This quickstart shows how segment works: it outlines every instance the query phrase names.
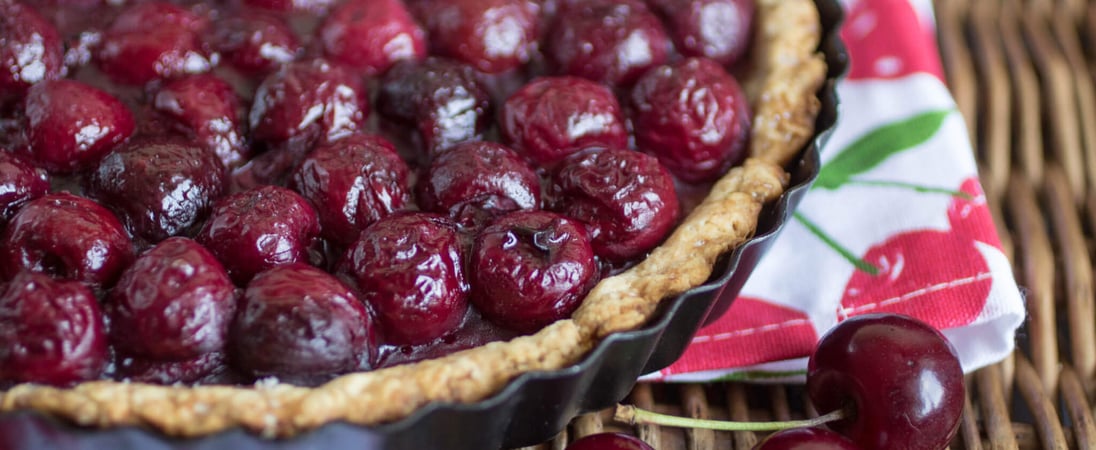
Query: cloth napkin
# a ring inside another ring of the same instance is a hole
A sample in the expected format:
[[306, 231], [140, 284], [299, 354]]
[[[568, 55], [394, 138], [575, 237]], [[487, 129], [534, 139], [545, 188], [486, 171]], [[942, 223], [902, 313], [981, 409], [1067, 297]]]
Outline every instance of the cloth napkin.
[[847, 14], [841, 32], [851, 58], [850, 72], [838, 85], [840, 106], [838, 126], [821, 154], [823, 166], [816, 182], [725, 316], [699, 331], [682, 357], [672, 365], [643, 379], [667, 381], [758, 380], [802, 380], [812, 347], [825, 332], [845, 318], [865, 313], [892, 312], [914, 316], [942, 330], [957, 350], [965, 372], [1004, 359], [1013, 349], [1015, 332], [1025, 318], [1023, 301], [986, 205], [965, 124], [944, 82], [936, 43], [931, 0], [845, 0]]

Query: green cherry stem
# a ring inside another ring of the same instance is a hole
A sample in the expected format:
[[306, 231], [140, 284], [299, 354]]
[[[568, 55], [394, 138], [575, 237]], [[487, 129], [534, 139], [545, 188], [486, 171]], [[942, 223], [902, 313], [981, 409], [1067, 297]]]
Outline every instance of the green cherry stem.
[[880, 269], [866, 261], [858, 257], [830, 236], [816, 224], [805, 216], [798, 212], [793, 214], [794, 218], [828, 246], [852, 264], [859, 270], [874, 276], [878, 274]]
[[641, 409], [631, 405], [618, 405], [615, 410], [614, 419], [630, 425], [647, 424], [684, 428], [695, 428], [728, 431], [770, 431], [804, 427], [812, 427], [846, 418], [844, 410], [838, 410], [812, 419], [785, 421], [759, 422], [740, 422], [697, 419], [667, 415]]
[[931, 193], [946, 194], [955, 197], [959, 197], [969, 201], [972, 197], [968, 193], [951, 189], [936, 187], [896, 181], [868, 180], [849, 179], [843, 184], [850, 185], [855, 185], [881, 187], [901, 188], [923, 193]]

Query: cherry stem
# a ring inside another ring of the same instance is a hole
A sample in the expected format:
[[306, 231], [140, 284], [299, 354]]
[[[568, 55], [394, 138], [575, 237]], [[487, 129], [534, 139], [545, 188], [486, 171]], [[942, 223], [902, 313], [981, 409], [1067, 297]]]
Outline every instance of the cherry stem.
[[631, 425], [642, 424], [648, 424], [684, 428], [694, 428], [727, 431], [771, 431], [805, 427], [812, 427], [839, 420], [847, 417], [845, 411], [840, 409], [812, 419], [785, 421], [759, 422], [740, 422], [698, 419], [667, 415], [641, 409], [631, 405], [618, 405], [615, 410], [614, 419]]
[[831, 237], [816, 224], [801, 213], [797, 212], [793, 214], [795, 219], [803, 225], [814, 235], [836, 252], [856, 267], [857, 269], [870, 275], [877, 275], [881, 270], [868, 262], [858, 257]]
[[955, 197], [959, 197], [968, 200], [972, 199], [971, 195], [965, 192], [951, 189], [921, 185], [910, 183], [895, 181], [865, 180], [848, 179], [845, 184], [869, 186], [900, 188], [909, 189], [917, 192], [928, 193], [935, 193], [946, 194]]

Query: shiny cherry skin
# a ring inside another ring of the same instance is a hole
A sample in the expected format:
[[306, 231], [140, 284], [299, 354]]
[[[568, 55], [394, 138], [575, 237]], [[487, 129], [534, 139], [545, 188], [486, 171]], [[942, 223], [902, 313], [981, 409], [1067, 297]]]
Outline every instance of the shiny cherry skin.
[[154, 1], [136, 4], [122, 11], [106, 31], [96, 55], [100, 69], [117, 83], [140, 85], [157, 79], [170, 78], [209, 71], [213, 65], [199, 38], [209, 23], [205, 18], [183, 8], [166, 2]]
[[504, 141], [516, 150], [543, 167], [550, 167], [568, 155], [588, 146], [627, 147], [629, 139], [628, 132], [620, 105], [611, 90], [605, 86], [579, 77], [562, 76], [538, 78], [527, 84], [508, 98], [501, 109], [499, 128]]
[[226, 171], [217, 156], [208, 149], [190, 144], [183, 140], [162, 139], [142, 140], [133, 142], [104, 158], [88, 178], [87, 194], [116, 213], [134, 237], [149, 243], [155, 243], [170, 237], [192, 232], [208, 214], [215, 200], [223, 195], [227, 181]]
[[551, 177], [551, 209], [584, 223], [597, 255], [610, 261], [621, 262], [643, 255], [661, 242], [676, 224], [679, 213], [679, 205], [673, 179], [654, 157], [630, 149], [593, 149], [573, 155], [565, 160]]
[[431, 57], [421, 62], [405, 61], [396, 64], [381, 79], [377, 101], [377, 111], [393, 122], [414, 128], [425, 152], [426, 159], [457, 143], [472, 140], [480, 140], [491, 123], [491, 98], [477, 71], [470, 66], [453, 60]]
[[780, 431], [770, 435], [753, 447], [753, 450], [859, 450], [860, 448], [847, 438], [837, 433], [824, 428], [808, 427], [810, 428], [793, 428]]
[[226, 354], [222, 352], [209, 352], [187, 360], [163, 360], [117, 355], [115, 361], [115, 373], [114, 378], [136, 382], [166, 385], [181, 383], [225, 384], [226, 380], [234, 382], [235, 378], [230, 378]]
[[666, 63], [670, 54], [671, 42], [659, 18], [640, 0], [571, 0], [561, 2], [560, 8], [546, 37], [545, 53], [551, 64], [559, 73], [577, 76], [615, 86], [629, 86], [640, 76], [651, 68]]
[[943, 449], [956, 433], [964, 403], [964, 387], [963, 372], [954, 349], [942, 335], [929, 325], [907, 316], [888, 314], [869, 314], [852, 317], [840, 323], [823, 336], [809, 360], [806, 387], [812, 403], [818, 411], [848, 410], [852, 416], [827, 425], [866, 449]]
[[102, 314], [94, 296], [88, 287], [79, 282], [56, 280], [42, 274], [25, 271], [15, 276], [10, 282], [0, 286], [0, 384], [28, 382], [63, 386], [100, 377], [108, 361], [108, 352]]
[[120, 274], [134, 259], [133, 245], [122, 224], [109, 210], [91, 200], [66, 193], [47, 194], [28, 203], [13, 217], [0, 237], [0, 275], [9, 280], [23, 270], [45, 273], [60, 278], [81, 281], [94, 288], [107, 288], [114, 284]]
[[360, 69], [368, 76], [383, 73], [396, 62], [402, 60], [422, 60], [426, 55], [426, 34], [410, 14], [402, 0], [349, 0], [334, 8], [317, 30], [317, 36], [327, 57], [333, 61]]
[[302, 384], [314, 384], [347, 372], [368, 367], [374, 350], [371, 319], [368, 311], [348, 287], [333, 276], [314, 267], [302, 264], [287, 264], [258, 274], [248, 285], [243, 294], [230, 330], [229, 353], [233, 365], [253, 378], [274, 376], [286, 382]]
[[752, 118], [748, 101], [736, 80], [715, 62], [704, 58], [689, 58], [673, 64], [652, 69], [637, 82], [631, 93], [631, 109], [637, 147], [641, 150], [653, 154], [675, 175], [688, 182], [713, 181], [744, 158]]
[[278, 265], [311, 261], [311, 250], [316, 247], [320, 229], [317, 214], [307, 200], [289, 189], [268, 185], [229, 195], [218, 201], [195, 239], [213, 253], [224, 266], [236, 284], [244, 285], [256, 274]]
[[459, 60], [487, 73], [500, 73], [515, 69], [527, 62], [537, 48], [540, 5], [535, 0], [409, 0], [409, 5], [416, 16], [426, 27], [433, 53]]
[[574, 220], [546, 211], [519, 211], [498, 218], [481, 231], [475, 239], [470, 267], [474, 267], [471, 300], [484, 316], [499, 326], [521, 332], [533, 332], [555, 321], [569, 317], [598, 279], [598, 269], [589, 238], [582, 224]]
[[648, 0], [648, 4], [663, 17], [675, 45], [675, 49], [686, 56], [706, 57], [726, 66], [732, 66], [743, 57], [749, 49], [753, 28], [753, 17], [756, 9], [755, 0]]
[[250, 111], [249, 120], [253, 138], [258, 141], [281, 142], [297, 137], [331, 141], [348, 135], [363, 128], [369, 113], [369, 106], [366, 91], [361, 79], [348, 70], [321, 59], [298, 61], [286, 64], [263, 80], [255, 92], [255, 98]]
[[492, 219], [513, 211], [535, 209], [540, 205], [540, 180], [529, 164], [515, 152], [500, 144], [489, 142], [477, 142], [473, 141], [455, 145], [434, 160], [418, 183], [418, 202], [422, 209], [446, 215], [465, 228], [474, 229], [482, 226]]
[[451, 333], [459, 326], [467, 311], [469, 286], [462, 263], [461, 246], [456, 225], [444, 217], [430, 213], [414, 212], [393, 215], [379, 221], [365, 229], [340, 262], [338, 270], [356, 283], [362, 299], [372, 306], [387, 342], [398, 345], [427, 343]]
[[315, 14], [323, 12], [331, 7], [337, 1], [333, 0], [243, 0], [243, 4], [253, 7], [272, 11], [283, 12], [307, 12]]
[[363, 228], [395, 212], [406, 209], [412, 204], [409, 182], [410, 170], [390, 142], [377, 135], [356, 134], [331, 143], [318, 146], [306, 157], [291, 175], [289, 187], [299, 193], [313, 204], [319, 215], [324, 237], [341, 245], [348, 245], [356, 240]]
[[21, 97], [29, 87], [41, 81], [60, 78], [63, 67], [63, 43], [59, 33], [52, 23], [41, 15], [32, 7], [18, 0], [0, 1], [0, 72], [0, 100], [12, 97]]
[[139, 257], [122, 275], [117, 284], [108, 294], [105, 308], [111, 323], [110, 338], [116, 349], [125, 355], [163, 361], [181, 361], [224, 350], [228, 328], [236, 309], [236, 296], [235, 287], [224, 268], [207, 249], [187, 238], [175, 237], [163, 241]]
[[256, 10], [250, 10], [228, 15], [215, 23], [211, 41], [214, 48], [218, 50], [226, 62], [243, 73], [252, 75], [272, 72], [279, 67], [296, 59], [303, 51], [300, 41], [289, 25], [281, 16]]
[[232, 86], [217, 76], [209, 74], [199, 74], [168, 82], [155, 94], [152, 103], [155, 110], [171, 118], [176, 128], [187, 136], [192, 137], [206, 148], [214, 152], [226, 168], [232, 168], [244, 164], [250, 152], [242, 131], [240, 102]]
[[586, 436], [575, 441], [566, 447], [566, 450], [653, 450], [650, 445], [636, 437], [622, 433], [610, 433], [606, 432]]
[[35, 167], [31, 162], [13, 153], [0, 149], [0, 229], [26, 203], [49, 192], [50, 186], [48, 174], [42, 169]]
[[75, 80], [60, 79], [40, 82], [28, 90], [25, 107], [30, 148], [36, 163], [51, 172], [68, 173], [92, 167], [104, 156], [132, 134], [135, 128], [135, 120], [129, 109], [115, 97], [99, 89]]

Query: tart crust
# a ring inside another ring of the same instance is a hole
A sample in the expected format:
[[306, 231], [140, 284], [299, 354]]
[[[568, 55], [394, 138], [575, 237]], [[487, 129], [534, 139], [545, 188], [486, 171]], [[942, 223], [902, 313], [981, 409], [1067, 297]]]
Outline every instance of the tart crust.
[[661, 246], [635, 267], [598, 283], [571, 319], [559, 321], [532, 335], [462, 351], [441, 358], [367, 372], [347, 374], [314, 389], [275, 383], [258, 383], [253, 386], [166, 386], [108, 381], [85, 382], [67, 390], [25, 383], [0, 394], [0, 412], [32, 409], [72, 421], [80, 426], [103, 427], [134, 425], [155, 429], [169, 436], [192, 437], [208, 435], [238, 426], [266, 437], [288, 437], [336, 420], [366, 425], [397, 421], [431, 402], [477, 402], [497, 392], [512, 379], [525, 372], [556, 370], [578, 362], [598, 341], [610, 333], [637, 328], [650, 318], [661, 300], [683, 292], [708, 280], [717, 257], [753, 236], [763, 204], [781, 196], [790, 179], [783, 169], [811, 138], [820, 103], [816, 95], [826, 76], [826, 65], [817, 50], [821, 33], [819, 14], [812, 0], [758, 0], [752, 66], [742, 80], [754, 111], [749, 158], [718, 181], [703, 202], [690, 213]]

